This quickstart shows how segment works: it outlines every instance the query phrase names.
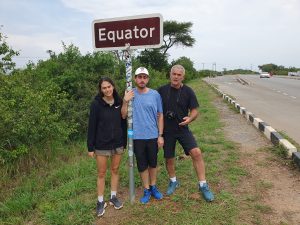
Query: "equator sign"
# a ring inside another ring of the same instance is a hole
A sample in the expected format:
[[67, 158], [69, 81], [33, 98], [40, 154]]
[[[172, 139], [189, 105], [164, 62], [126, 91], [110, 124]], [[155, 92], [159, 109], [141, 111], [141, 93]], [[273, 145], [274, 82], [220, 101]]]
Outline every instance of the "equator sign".
[[163, 20], [161, 14], [149, 14], [145, 15], [126, 17], [122, 17], [110, 19], [106, 19], [98, 20], [93, 21], [93, 41], [94, 49], [99, 50], [109, 50], [126, 49], [125, 44], [130, 44], [130, 49], [147, 48], [157, 48], [162, 45], [163, 35]]

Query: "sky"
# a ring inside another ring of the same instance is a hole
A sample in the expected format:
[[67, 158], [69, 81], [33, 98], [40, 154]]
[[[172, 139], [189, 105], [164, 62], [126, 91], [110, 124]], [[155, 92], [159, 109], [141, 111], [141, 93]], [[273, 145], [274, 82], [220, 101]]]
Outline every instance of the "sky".
[[82, 54], [93, 52], [92, 31], [92, 20], [149, 14], [160, 13], [164, 20], [174, 20], [178, 22], [192, 22], [192, 36], [197, 40], [192, 48], [174, 47], [169, 51], [169, 61], [184, 56], [192, 60], [196, 69], [212, 69], [215, 62], [217, 71], [225, 69], [247, 69], [258, 70], [258, 65], [270, 63], [287, 67], [300, 67], [300, 31], [299, 27], [300, 21], [300, 0], [176, 0], [129, 0], [125, 1], [115, 0], [0, 0], [0, 25], [2, 25], [0, 32], [7, 36], [6, 42], [15, 50], [20, 51], [20, 56], [13, 58], [18, 67], [23, 67], [30, 61], [35, 62], [49, 58], [48, 49], [58, 53], [63, 51], [62, 42], [68, 45], [73, 44], [78, 47]]

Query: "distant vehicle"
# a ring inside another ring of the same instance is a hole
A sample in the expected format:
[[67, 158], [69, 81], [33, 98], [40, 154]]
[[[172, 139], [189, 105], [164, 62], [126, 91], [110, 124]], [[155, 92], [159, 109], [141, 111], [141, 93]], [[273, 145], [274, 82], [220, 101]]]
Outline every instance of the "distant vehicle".
[[260, 78], [270, 78], [271, 76], [269, 72], [261, 72], [260, 74]]
[[288, 72], [288, 76], [300, 76], [300, 71], [296, 72]]

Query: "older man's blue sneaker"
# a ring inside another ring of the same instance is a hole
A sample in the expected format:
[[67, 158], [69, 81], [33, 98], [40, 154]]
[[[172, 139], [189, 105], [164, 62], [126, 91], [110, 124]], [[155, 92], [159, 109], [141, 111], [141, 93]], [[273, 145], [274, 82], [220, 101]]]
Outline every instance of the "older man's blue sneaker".
[[202, 194], [203, 198], [208, 202], [210, 202], [214, 200], [214, 196], [212, 192], [211, 192], [207, 183], [203, 184], [202, 188], [199, 183], [199, 190]]
[[140, 197], [140, 201], [143, 205], [144, 204], [148, 203], [151, 197], [151, 193], [150, 189], [146, 189], [145, 187], [144, 191], [144, 195], [141, 199]]
[[163, 198], [163, 196], [161, 192], [160, 193], [156, 185], [151, 186], [150, 184], [150, 188], [151, 194], [154, 198], [159, 200]]
[[170, 195], [173, 194], [176, 188], [179, 187], [179, 182], [177, 181], [174, 182], [170, 181], [169, 184], [166, 194], [166, 195]]

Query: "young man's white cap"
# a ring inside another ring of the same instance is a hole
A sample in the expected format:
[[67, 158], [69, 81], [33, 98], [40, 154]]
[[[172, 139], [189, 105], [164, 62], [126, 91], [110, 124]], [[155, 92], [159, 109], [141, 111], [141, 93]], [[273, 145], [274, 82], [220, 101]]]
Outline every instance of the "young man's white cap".
[[135, 72], [135, 76], [141, 74], [147, 74], [145, 75], [149, 76], [149, 74], [148, 70], [144, 67], [139, 67]]

